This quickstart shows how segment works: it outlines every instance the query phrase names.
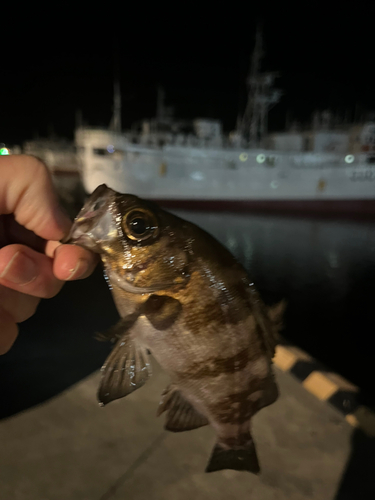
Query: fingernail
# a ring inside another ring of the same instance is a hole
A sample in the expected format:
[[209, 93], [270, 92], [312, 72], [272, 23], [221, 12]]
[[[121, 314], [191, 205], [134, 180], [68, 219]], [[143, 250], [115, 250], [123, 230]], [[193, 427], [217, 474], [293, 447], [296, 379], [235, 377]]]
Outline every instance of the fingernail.
[[84, 259], [79, 259], [74, 269], [70, 269], [70, 275], [65, 279], [70, 280], [74, 278], [78, 278], [82, 276], [87, 272], [89, 267], [89, 263]]
[[25, 254], [19, 251], [12, 257], [12, 258], [8, 263], [1, 274], [0, 277], [9, 281], [15, 284], [21, 285], [25, 285], [31, 282], [36, 279], [37, 275], [37, 269], [34, 261]]

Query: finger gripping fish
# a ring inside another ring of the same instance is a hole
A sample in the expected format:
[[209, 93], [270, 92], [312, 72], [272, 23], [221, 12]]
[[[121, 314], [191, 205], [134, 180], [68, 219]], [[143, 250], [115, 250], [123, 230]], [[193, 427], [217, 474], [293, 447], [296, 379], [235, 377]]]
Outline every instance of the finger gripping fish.
[[102, 405], [129, 394], [143, 385], [151, 374], [149, 351], [170, 376], [171, 384], [163, 391], [157, 414], [166, 413], [165, 429], [175, 432], [190, 430], [210, 424], [216, 432], [217, 441], [206, 469], [207, 472], [225, 469], [246, 470], [257, 474], [260, 469], [250, 427], [251, 418], [262, 408], [277, 400], [278, 392], [272, 369], [279, 321], [283, 308], [282, 304], [269, 311], [259, 297], [245, 270], [221, 244], [200, 228], [163, 210], [156, 205], [132, 195], [120, 194], [101, 184], [92, 194], [78, 215], [66, 242], [76, 244], [100, 254], [121, 321], [106, 334], [108, 339], [117, 342], [103, 366], [98, 398]]

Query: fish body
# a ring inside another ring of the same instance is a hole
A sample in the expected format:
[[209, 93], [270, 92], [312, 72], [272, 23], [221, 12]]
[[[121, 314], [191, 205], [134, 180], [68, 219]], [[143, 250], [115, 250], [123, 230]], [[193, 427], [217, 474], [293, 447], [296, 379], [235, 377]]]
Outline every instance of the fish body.
[[282, 304], [271, 311], [265, 307], [243, 267], [238, 263], [228, 250], [202, 229], [163, 210], [156, 205], [131, 195], [119, 194], [103, 185], [95, 190], [77, 217], [67, 242], [79, 244], [100, 254], [116, 305], [121, 317], [120, 322], [107, 333], [107, 338], [117, 343], [102, 368], [103, 375], [98, 394], [99, 401], [104, 404], [127, 395], [143, 385], [152, 371], [147, 357], [149, 350], [171, 378], [171, 382], [162, 395], [157, 415], [166, 412], [166, 429], [176, 432], [194, 429], [210, 423], [218, 437], [206, 472], [228, 468], [259, 473], [259, 465], [249, 423], [253, 415], [277, 399], [278, 393], [272, 369], [272, 359], [277, 341], [278, 320], [284, 308]]

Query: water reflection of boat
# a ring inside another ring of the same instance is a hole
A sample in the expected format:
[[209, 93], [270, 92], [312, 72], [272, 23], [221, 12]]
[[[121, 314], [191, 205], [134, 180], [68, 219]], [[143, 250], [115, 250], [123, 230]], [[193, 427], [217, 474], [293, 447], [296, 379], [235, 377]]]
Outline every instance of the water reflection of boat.
[[109, 129], [77, 128], [75, 139], [82, 166], [82, 177], [85, 190], [90, 193], [102, 182], [119, 191], [134, 193], [142, 197], [157, 200], [165, 205], [197, 207], [203, 206], [236, 208], [245, 206], [263, 210], [362, 212], [375, 213], [375, 123], [349, 124], [335, 122], [329, 111], [315, 114], [311, 127], [307, 130], [299, 130], [296, 126], [280, 133], [267, 134], [267, 117], [269, 109], [279, 101], [281, 93], [272, 87], [277, 74], [259, 72], [262, 49], [260, 32], [258, 32], [249, 79], [249, 97], [245, 113], [236, 130], [227, 136], [222, 133], [221, 123], [217, 120], [199, 119], [191, 121], [173, 119], [172, 109], [165, 106], [163, 90], [159, 89], [156, 119], [139, 122], [129, 132], [121, 133], [121, 96], [116, 85], [113, 122]]

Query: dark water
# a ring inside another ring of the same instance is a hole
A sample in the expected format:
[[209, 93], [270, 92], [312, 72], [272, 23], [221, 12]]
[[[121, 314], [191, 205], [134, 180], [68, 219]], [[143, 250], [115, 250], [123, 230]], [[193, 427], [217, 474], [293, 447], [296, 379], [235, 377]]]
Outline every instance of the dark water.
[[226, 245], [247, 269], [266, 302], [273, 303], [284, 298], [288, 301], [285, 322], [284, 336], [319, 360], [361, 387], [370, 397], [374, 392], [374, 378], [372, 364], [374, 353], [372, 347], [375, 335], [375, 222], [352, 222], [325, 220], [301, 219], [265, 215], [180, 212], [175, 213], [201, 226]]

